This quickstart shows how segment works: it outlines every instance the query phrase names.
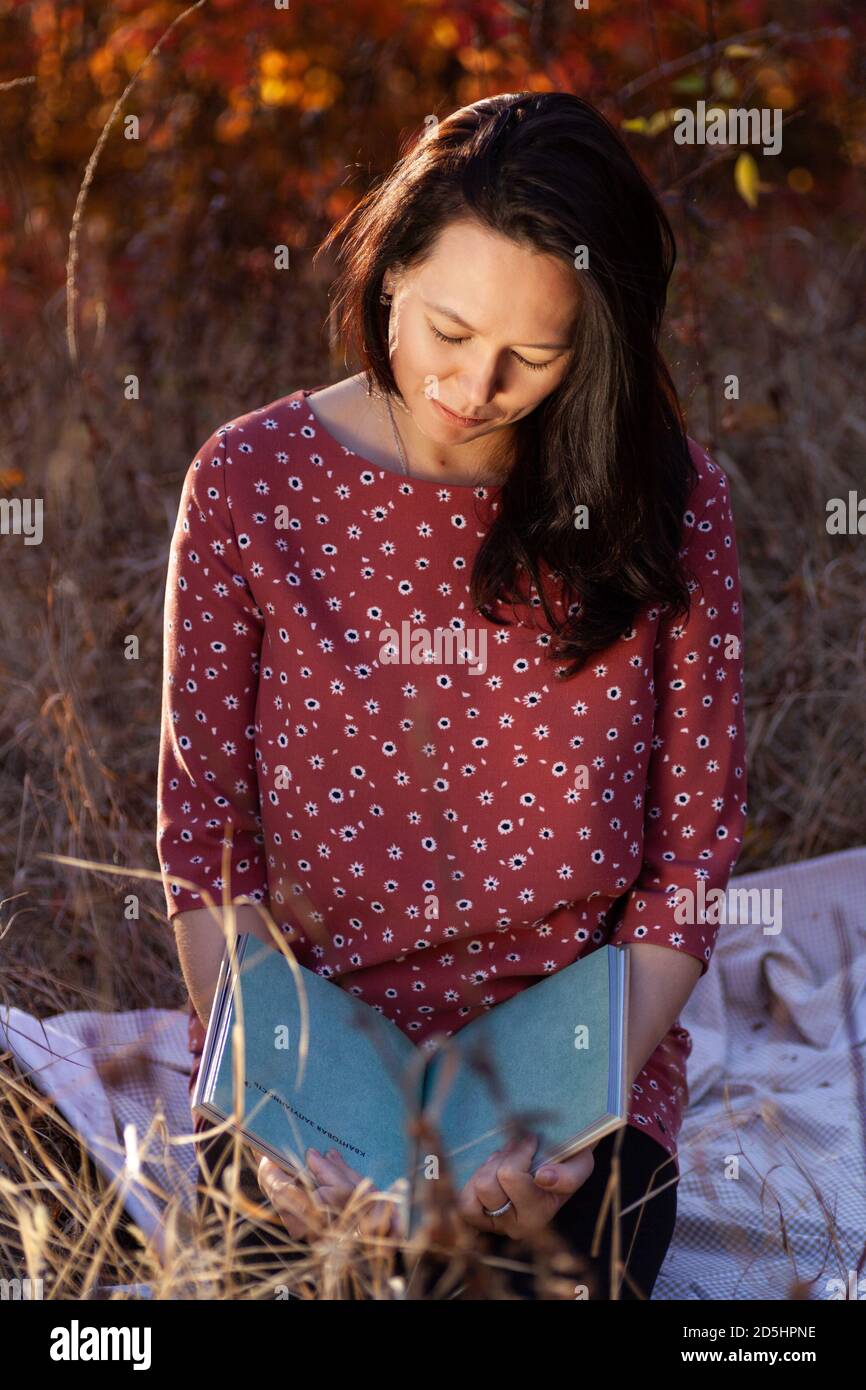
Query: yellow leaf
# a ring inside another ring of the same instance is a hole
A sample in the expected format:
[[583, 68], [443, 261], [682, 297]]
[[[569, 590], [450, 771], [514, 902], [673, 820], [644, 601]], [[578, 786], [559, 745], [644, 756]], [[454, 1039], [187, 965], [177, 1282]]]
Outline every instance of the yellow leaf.
[[750, 154], [742, 153], [737, 158], [734, 168], [734, 178], [735, 186], [739, 194], [749, 207], [753, 208], [757, 206], [760, 183], [758, 168], [755, 160]]
[[759, 56], [763, 50], [762, 47], [756, 47], [734, 43], [727, 46], [724, 50], [724, 55], [728, 57], [737, 58], [746, 58]]
[[668, 109], [662, 109], [653, 113], [646, 125], [647, 135], [654, 136], [669, 125], [675, 120], [677, 107]]
[[642, 116], [625, 119], [621, 122], [621, 129], [638, 132], [651, 137], [656, 135], [675, 121], [678, 108], [669, 108], [656, 111], [648, 118]]

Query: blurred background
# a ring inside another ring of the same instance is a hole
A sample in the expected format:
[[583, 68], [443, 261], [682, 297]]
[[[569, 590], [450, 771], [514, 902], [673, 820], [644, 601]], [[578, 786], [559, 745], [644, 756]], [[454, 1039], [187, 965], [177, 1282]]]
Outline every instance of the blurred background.
[[[255, 0], [102, 0], [98, 3], [0, 2], [0, 499], [44, 498], [44, 539], [36, 546], [13, 534], [0, 535], [0, 759], [2, 998], [41, 1017], [65, 1009], [180, 1007], [186, 996], [165, 914], [154, 841], [165, 568], [184, 474], [199, 446], [218, 425], [298, 388], [319, 386], [354, 371], [327, 332], [329, 269], [310, 260], [330, 224], [423, 132], [427, 119], [497, 91], [562, 89], [590, 99], [618, 126], [663, 198], [680, 250], [666, 323], [665, 350], [694, 436], [730, 478], [745, 597], [750, 817], [737, 874], [865, 842], [866, 519], [843, 535], [827, 530], [828, 501], [866, 495], [866, 346], [863, 314], [866, 140], [863, 6], [802, 0], [589, 0], [440, 0], [259, 3]], [[783, 148], [769, 157], [757, 146], [675, 144], [673, 111], [706, 104], [780, 110]], [[39, 855], [62, 854], [117, 867], [119, 874], [58, 864]]]

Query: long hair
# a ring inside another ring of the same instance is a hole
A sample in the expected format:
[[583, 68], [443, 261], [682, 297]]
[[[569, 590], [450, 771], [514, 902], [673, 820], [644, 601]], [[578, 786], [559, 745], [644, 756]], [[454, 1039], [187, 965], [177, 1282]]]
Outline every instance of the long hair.
[[[629, 630], [640, 606], [655, 602], [676, 616], [689, 611], [690, 592], [679, 561], [684, 510], [698, 476], [689, 452], [682, 410], [658, 344], [668, 285], [677, 255], [672, 229], [657, 198], [615, 129], [593, 106], [571, 93], [527, 92], [489, 97], [460, 109], [417, 138], [388, 173], [331, 229], [314, 258], [335, 247], [338, 267], [331, 310], [339, 337], [355, 351], [369, 383], [399, 398], [388, 351], [387, 310], [379, 300], [385, 271], [421, 263], [448, 222], [467, 216], [531, 249], [563, 258], [580, 278], [580, 304], [567, 371], [556, 389], [514, 425], [515, 461], [499, 492], [499, 508], [475, 556], [470, 589], [473, 605], [492, 622], [508, 621], [489, 612], [496, 603], [526, 603], [542, 608], [551, 634], [550, 656], [569, 663], [558, 675], [571, 678], [589, 658]], [[542, 562], [558, 585], [563, 617], [556, 618], [542, 573]], [[587, 507], [588, 527], [576, 526], [577, 507]], [[538, 595], [529, 597], [520, 587], [527, 574]]]

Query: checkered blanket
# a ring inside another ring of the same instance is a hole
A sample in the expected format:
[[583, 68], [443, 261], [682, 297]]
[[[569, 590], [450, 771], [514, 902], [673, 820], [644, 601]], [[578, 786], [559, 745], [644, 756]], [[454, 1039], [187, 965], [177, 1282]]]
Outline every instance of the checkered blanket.
[[[731, 879], [714, 959], [680, 1015], [694, 1042], [688, 1073], [690, 1102], [679, 1138], [680, 1177], [677, 1228], [653, 1294], [656, 1299], [786, 1299], [799, 1281], [808, 1285], [804, 1296], [819, 1299], [857, 1297], [857, 1271], [866, 1223], [866, 847]], [[156, 1009], [113, 1014], [71, 1012], [40, 1021], [13, 1007], [0, 1010], [0, 1050], [12, 1051], [19, 1070], [56, 1102], [107, 1177], [123, 1188], [126, 1209], [161, 1254], [166, 1199], [191, 1210], [195, 1170], [188, 1096], [187, 1013]], [[781, 904], [781, 929], [765, 912], [734, 916], [733, 893], [764, 889], [766, 905]]]
[[[698, 983], [680, 1018], [694, 1039], [688, 1074], [690, 1102], [679, 1137], [680, 1176], [677, 1228], [652, 1296], [657, 1299], [787, 1299], [799, 1282], [809, 1286], [799, 1294], [816, 1300], [856, 1297], [857, 1270], [866, 1235], [866, 847], [730, 879], [728, 905], [734, 889], [765, 890], [767, 906], [781, 903], [781, 929], [723, 921], [711, 967]], [[866, 1268], [859, 1295], [866, 1298]]]
[[0, 1008], [0, 1051], [12, 1052], [20, 1074], [54, 1100], [105, 1176], [124, 1191], [124, 1208], [162, 1256], [165, 1203], [173, 1199], [183, 1210], [192, 1211], [196, 1168], [188, 1090], [187, 1013], [179, 1010], [149, 1009], [117, 1013], [69, 1012], [40, 1020], [17, 1008]]

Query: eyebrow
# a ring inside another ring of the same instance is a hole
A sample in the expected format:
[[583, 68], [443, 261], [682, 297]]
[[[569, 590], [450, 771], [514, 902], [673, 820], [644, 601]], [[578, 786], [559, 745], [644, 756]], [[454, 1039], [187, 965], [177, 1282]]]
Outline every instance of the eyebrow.
[[[443, 315], [471, 332], [477, 331], [454, 311], [446, 306], [430, 303], [422, 298], [422, 302], [428, 308]], [[544, 343], [520, 343], [515, 346], [528, 347], [540, 350], [553, 350], [562, 351], [568, 349], [572, 344]]]

